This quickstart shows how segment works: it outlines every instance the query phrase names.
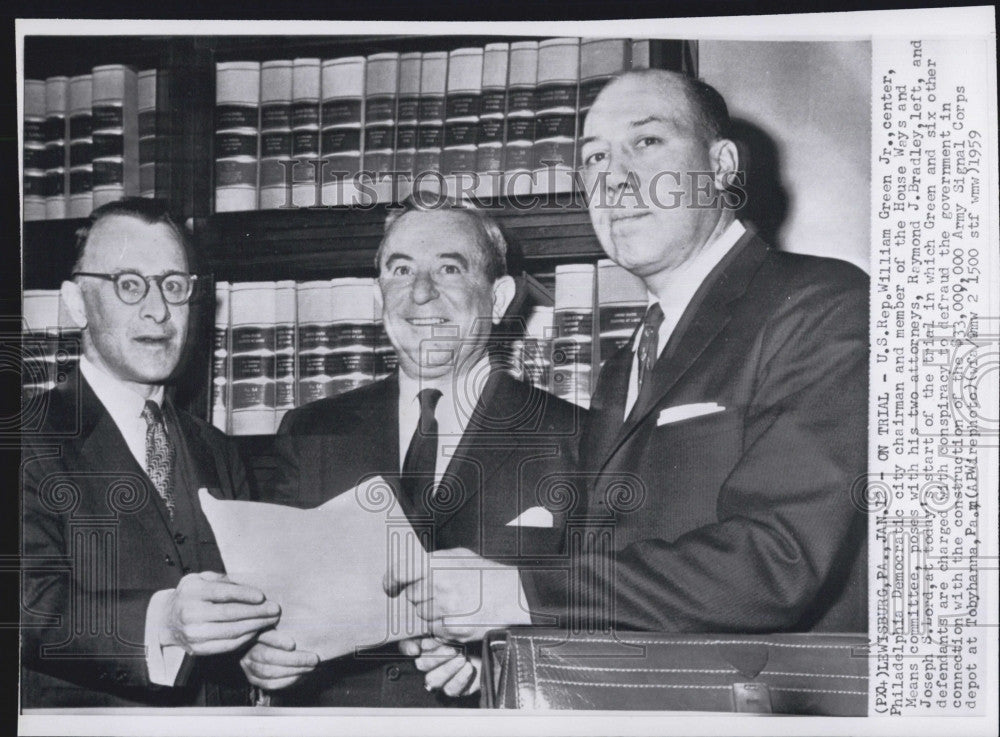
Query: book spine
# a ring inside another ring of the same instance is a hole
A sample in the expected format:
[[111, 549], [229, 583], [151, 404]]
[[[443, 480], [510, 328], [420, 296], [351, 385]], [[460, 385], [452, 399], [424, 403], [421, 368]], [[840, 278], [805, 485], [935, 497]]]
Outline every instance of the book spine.
[[581, 131], [586, 115], [600, 91], [614, 75], [628, 68], [628, 64], [631, 52], [631, 42], [626, 39], [589, 38], [581, 40], [580, 63], [579, 123]]
[[41, 394], [54, 388], [56, 384], [56, 363], [58, 351], [59, 317], [59, 290], [24, 290], [22, 297], [22, 315], [24, 326], [22, 337], [22, 349], [20, 369], [22, 373], [22, 396], [28, 398]]
[[321, 204], [317, 186], [319, 180], [320, 154], [320, 97], [321, 79], [320, 58], [298, 58], [293, 61], [292, 105], [291, 118], [293, 167], [291, 182], [293, 207], [313, 207]]
[[93, 207], [97, 208], [109, 202], [139, 194], [138, 132], [138, 87], [136, 70], [122, 65], [97, 66], [92, 70], [93, 114]]
[[531, 192], [532, 155], [534, 140], [538, 62], [538, 41], [519, 41], [511, 44], [509, 66], [508, 100], [504, 152], [505, 173], [504, 178], [504, 192], [509, 196], [523, 195]]
[[532, 151], [532, 187], [534, 192], [548, 193], [572, 191], [575, 162], [575, 144], [577, 136], [577, 117], [580, 47], [578, 38], [557, 38], [543, 41], [539, 44], [538, 61], [538, 82], [536, 96], [535, 136]]
[[397, 200], [402, 201], [409, 195], [412, 185], [417, 147], [422, 56], [421, 52], [411, 52], [400, 55], [396, 135], [394, 158], [394, 169], [399, 174]]
[[651, 51], [651, 41], [648, 39], [633, 39], [630, 45], [631, 49], [629, 69], [646, 69], [650, 68]]
[[553, 324], [553, 306], [535, 305], [527, 317], [520, 362], [522, 378], [538, 388], [550, 391], [552, 384], [552, 349], [554, 329]]
[[231, 342], [230, 282], [221, 281], [215, 284], [215, 308], [213, 342], [211, 423], [222, 432], [227, 433], [231, 432], [231, 419], [229, 409], [231, 405], [230, 388], [232, 367], [230, 362]]
[[68, 218], [86, 218], [93, 209], [92, 94], [92, 75], [80, 75], [69, 79], [69, 185]]
[[374, 363], [377, 334], [375, 314], [375, 283], [373, 279], [359, 278], [345, 278], [332, 280], [332, 317], [329, 343], [331, 350], [327, 357], [326, 372], [330, 379], [329, 392], [331, 396], [355, 389], [372, 381], [374, 374]]
[[64, 219], [67, 214], [69, 183], [68, 179], [69, 165], [67, 139], [68, 141], [68, 78], [63, 76], [56, 76], [45, 79], [45, 156], [46, 160], [45, 177], [45, 201], [46, 219]]
[[322, 205], [327, 206], [341, 206], [373, 203], [360, 201], [358, 179], [362, 165], [366, 58], [357, 56], [326, 60], [322, 64], [322, 139], [321, 144], [322, 164]]
[[483, 62], [482, 89], [477, 141], [477, 150], [475, 171], [477, 176], [476, 195], [481, 198], [497, 196], [502, 192], [503, 155], [507, 102], [508, 67], [510, 47], [508, 43], [492, 43], [485, 46]]
[[44, 80], [26, 79], [24, 83], [23, 154], [23, 217], [25, 221], [45, 220], [46, 215], [46, 173], [48, 157], [46, 146], [46, 84]]
[[443, 144], [448, 56], [446, 52], [427, 52], [422, 55], [421, 74], [421, 87], [419, 105], [419, 119], [417, 131], [417, 148], [414, 166], [414, 179], [413, 188], [433, 192], [439, 191], [442, 184], [441, 169], [441, 155]]
[[293, 60], [273, 60], [263, 62], [261, 66], [261, 109], [259, 210], [287, 207], [291, 204], [290, 169], [292, 165], [292, 135]]
[[481, 104], [484, 48], [463, 48], [450, 51], [447, 76], [444, 132], [441, 159], [441, 168], [449, 195], [458, 197], [460, 193], [473, 190], [475, 183], [473, 178], [476, 170], [477, 147]]
[[597, 293], [599, 342], [598, 349], [599, 365], [603, 367], [604, 362], [630, 341], [636, 328], [643, 320], [647, 306], [647, 292], [643, 281], [609, 259], [601, 259], [597, 266]]
[[277, 282], [275, 296], [275, 313], [276, 317], [275, 338], [275, 420], [274, 429], [276, 433], [285, 414], [296, 406], [295, 396], [296, 310], [296, 284], [291, 279]]
[[330, 346], [332, 299], [333, 285], [329, 280], [296, 283], [297, 347], [297, 385], [296, 398], [299, 406], [326, 397], [330, 378], [326, 373], [326, 360], [331, 351]]
[[216, 70], [215, 146], [215, 212], [226, 212], [255, 210], [257, 205], [259, 155], [260, 73], [260, 62], [218, 62]]
[[552, 356], [552, 390], [558, 396], [585, 408], [590, 406], [593, 342], [593, 315], [595, 280], [595, 267], [591, 264], [567, 264], [556, 266], [554, 321], [555, 334]]
[[230, 302], [232, 320], [231, 381], [232, 431], [233, 435], [268, 434], [273, 433], [275, 410], [275, 298], [276, 284], [272, 282], [247, 282], [232, 284]]
[[393, 171], [399, 75], [400, 55], [394, 52], [372, 54], [367, 58], [366, 71], [364, 117], [363, 168], [371, 182], [377, 202], [388, 202], [393, 200], [393, 183], [389, 174]]
[[137, 84], [138, 91], [139, 181], [139, 196], [155, 199], [158, 179], [160, 134], [157, 105], [157, 69], [147, 69], [139, 72]]

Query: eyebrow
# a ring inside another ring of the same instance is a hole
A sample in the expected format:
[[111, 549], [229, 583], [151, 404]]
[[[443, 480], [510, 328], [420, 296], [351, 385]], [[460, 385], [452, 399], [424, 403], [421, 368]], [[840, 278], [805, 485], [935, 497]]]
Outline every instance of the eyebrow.
[[[464, 255], [458, 252], [444, 252], [436, 254], [439, 259], [451, 259], [458, 262], [465, 269], [469, 269], [469, 261]], [[400, 261], [413, 262], [414, 260], [410, 255], [394, 253], [388, 256], [385, 262], [386, 269], [394, 263]]]
[[[637, 128], [650, 123], [655, 122], [666, 124], [672, 123], [672, 120], [656, 115], [652, 115], [641, 119], [629, 122], [628, 124], [629, 128]], [[587, 136], [579, 139], [579, 144], [581, 147], [599, 139], [597, 136]]]
[[463, 254], [456, 252], [445, 252], [437, 254], [438, 258], [445, 259], [451, 259], [457, 261], [463, 268], [468, 269], [469, 267], [469, 261]]

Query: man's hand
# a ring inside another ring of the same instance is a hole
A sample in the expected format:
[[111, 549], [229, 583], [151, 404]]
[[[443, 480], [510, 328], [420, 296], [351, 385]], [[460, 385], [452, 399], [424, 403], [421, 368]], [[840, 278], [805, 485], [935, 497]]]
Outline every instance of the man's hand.
[[414, 639], [400, 641], [400, 650], [405, 654], [416, 658], [414, 663], [418, 669], [426, 673], [425, 686], [428, 691], [441, 690], [450, 697], [468, 696], [477, 692], [480, 686], [481, 659], [477, 656], [467, 656], [457, 647], [429, 638]]
[[192, 655], [211, 655], [233, 651], [250, 641], [256, 633], [277, 623], [281, 610], [277, 603], [266, 600], [263, 593], [254, 588], [233, 583], [223, 574], [212, 572], [202, 572], [186, 575], [170, 593], [166, 606], [165, 630], [160, 634], [161, 645], [177, 645]]
[[295, 650], [296, 644], [290, 637], [275, 630], [264, 630], [258, 637], [257, 641], [243, 657], [240, 664], [249, 682], [253, 685], [271, 691], [287, 688], [317, 667], [320, 657], [314, 653]]
[[383, 582], [386, 593], [391, 596], [404, 595], [415, 606], [417, 614], [429, 624], [431, 632], [440, 639], [462, 642], [482, 639], [488, 630], [501, 627], [531, 623], [530, 616], [522, 604], [524, 599], [517, 568], [483, 558], [464, 548], [433, 552], [429, 559], [429, 574], [402, 570], [402, 565], [393, 561]]

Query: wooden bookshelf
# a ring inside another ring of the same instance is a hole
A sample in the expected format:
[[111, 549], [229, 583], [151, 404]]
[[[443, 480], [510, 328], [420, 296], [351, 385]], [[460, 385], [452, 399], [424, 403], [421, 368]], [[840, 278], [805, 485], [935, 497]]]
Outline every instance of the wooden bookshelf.
[[[215, 64], [222, 61], [275, 59], [314, 56], [324, 58], [382, 52], [446, 50], [519, 39], [502, 37], [387, 35], [333, 37], [327, 36], [158, 36], [26, 37], [24, 73], [27, 78], [81, 74], [98, 64], [119, 63], [158, 69], [157, 104], [162, 132], [156, 195], [169, 203], [172, 212], [190, 227], [202, 259], [201, 270], [217, 281], [298, 280], [374, 275], [373, 257], [381, 236], [387, 205], [364, 208], [333, 207], [214, 213], [214, 162]], [[556, 264], [578, 261], [595, 261], [603, 255], [579, 195], [538, 196], [533, 208], [503, 197], [487, 201], [488, 208], [500, 223], [514, 250], [512, 272], [550, 275]], [[82, 219], [25, 222], [23, 229], [23, 268], [25, 289], [56, 289], [72, 267], [74, 235]], [[210, 350], [192, 351], [178, 387], [178, 399], [202, 417], [208, 413]], [[650, 43], [650, 66], [697, 72], [697, 48], [691, 41], [655, 41]], [[193, 326], [195, 345], [210, 345], [212, 326], [210, 295], [203, 295]], [[267, 477], [269, 438], [240, 438], [259, 466], [262, 480]], [[530, 291], [538, 298], [539, 284], [533, 281], [529, 290], [522, 279], [519, 301]]]

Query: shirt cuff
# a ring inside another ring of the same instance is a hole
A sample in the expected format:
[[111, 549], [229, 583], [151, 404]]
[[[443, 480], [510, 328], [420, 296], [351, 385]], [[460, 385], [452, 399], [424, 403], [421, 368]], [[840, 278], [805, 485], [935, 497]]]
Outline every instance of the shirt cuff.
[[161, 635], [166, 627], [168, 598], [172, 590], [160, 590], [153, 595], [147, 608], [144, 641], [146, 648], [146, 660], [150, 683], [163, 686], [174, 686], [185, 655], [184, 649], [176, 645], [161, 645]]

